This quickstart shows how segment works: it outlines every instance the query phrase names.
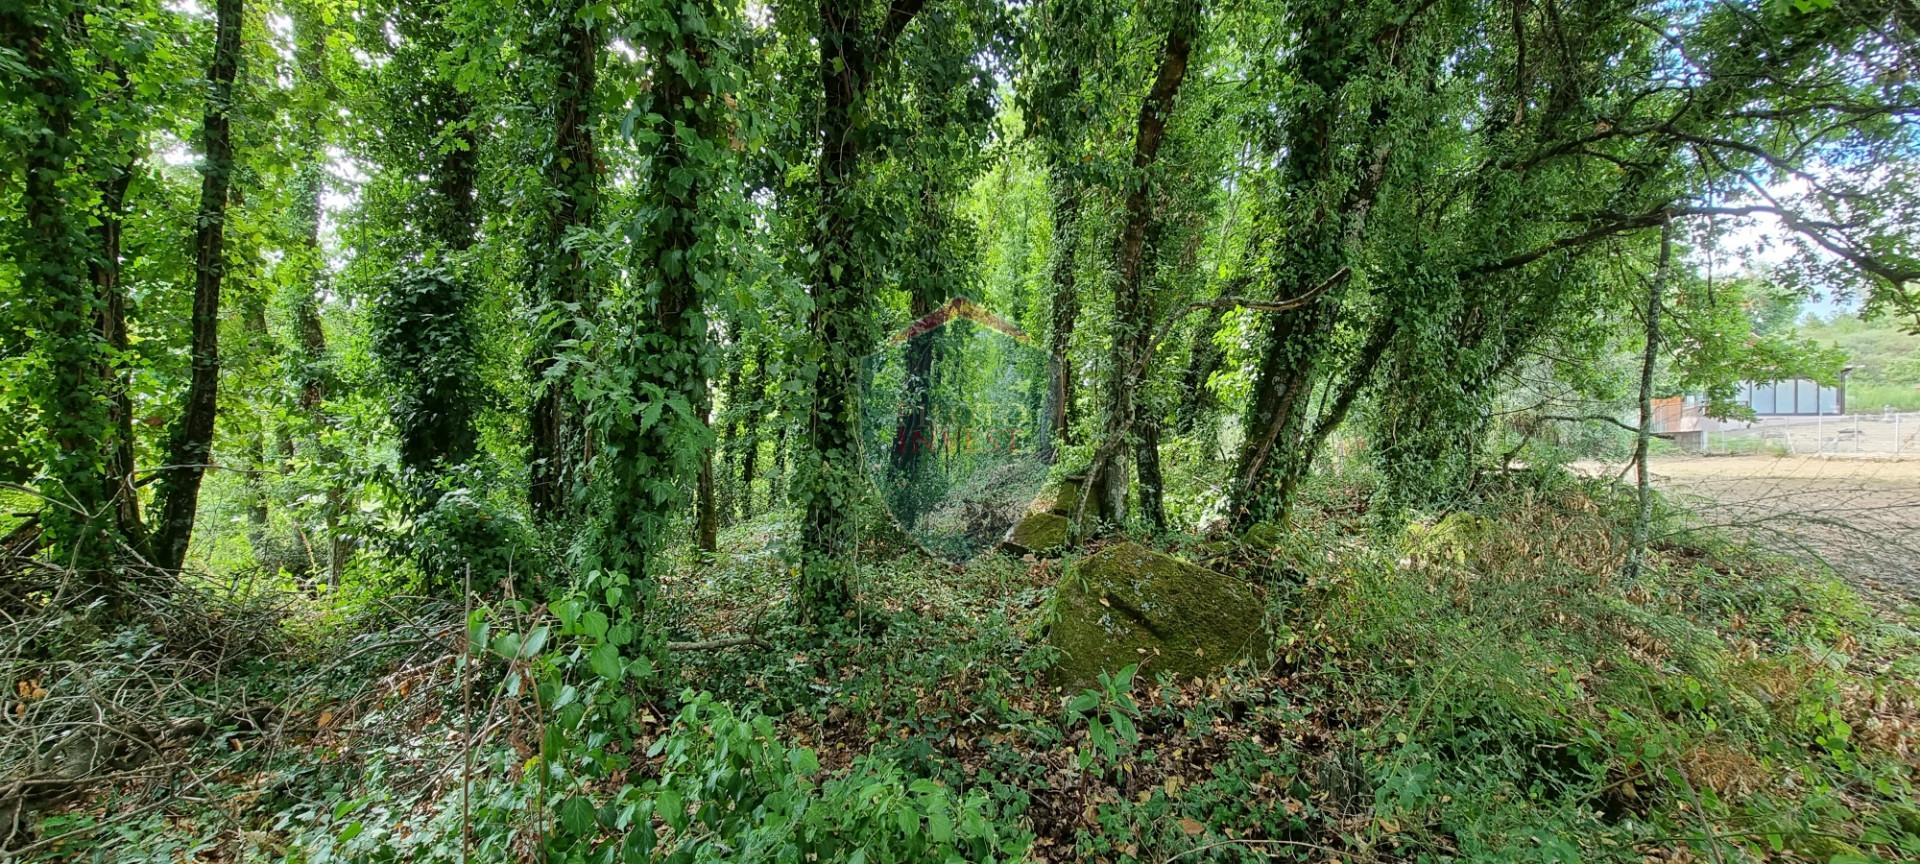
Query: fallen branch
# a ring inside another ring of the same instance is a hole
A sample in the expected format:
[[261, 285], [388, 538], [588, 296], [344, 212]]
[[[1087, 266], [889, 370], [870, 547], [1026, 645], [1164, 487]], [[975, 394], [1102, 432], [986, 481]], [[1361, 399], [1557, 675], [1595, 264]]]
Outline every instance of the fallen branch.
[[673, 651], [691, 651], [710, 650], [749, 645], [764, 648], [771, 647], [769, 643], [759, 637], [750, 635], [736, 635], [698, 641], [669, 641], [668, 648]]

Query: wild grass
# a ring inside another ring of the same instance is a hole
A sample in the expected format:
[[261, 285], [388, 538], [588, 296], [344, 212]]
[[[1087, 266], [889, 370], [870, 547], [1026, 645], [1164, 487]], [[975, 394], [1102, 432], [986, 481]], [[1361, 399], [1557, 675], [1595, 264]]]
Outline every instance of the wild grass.
[[[1044, 685], [1046, 598], [1070, 563], [991, 555], [957, 568], [893, 546], [872, 546], [861, 562], [862, 612], [838, 638], [814, 640], [785, 617], [791, 525], [776, 515], [728, 529], [717, 557], [685, 559], [664, 586], [656, 614], [672, 640], [751, 633], [759, 642], [673, 654], [635, 709], [641, 754], [622, 775], [641, 822], [598, 829], [612, 849], [644, 829], [661, 844], [631, 860], [742, 860], [739, 850], [809, 849], [822, 860], [994, 860], [1151, 862], [1328, 861], [1903, 861], [1920, 854], [1920, 812], [1911, 805], [1920, 757], [1920, 616], [1877, 611], [1846, 585], [1710, 535], [1682, 536], [1656, 549], [1641, 581], [1621, 582], [1627, 501], [1617, 489], [1542, 470], [1490, 483], [1459, 510], [1389, 531], [1370, 521], [1364, 485], [1327, 481], [1304, 490], [1307, 512], [1269, 548], [1171, 537], [1164, 548], [1268, 583], [1280, 662], [1207, 680], [1160, 680], [1149, 663], [1131, 683], [1066, 694]], [[525, 664], [491, 657], [463, 667], [462, 610], [419, 606], [387, 610], [411, 622], [383, 637], [375, 611], [329, 628], [299, 629], [257, 662], [226, 667], [278, 706], [271, 734], [224, 729], [167, 757], [187, 774], [147, 773], [37, 816], [52, 830], [95, 825], [70, 843], [39, 846], [30, 860], [441, 861], [562, 859], [574, 853], [542, 847], [556, 820], [583, 818], [569, 791], [541, 785], [542, 702], [519, 685]], [[479, 596], [495, 626], [531, 630], [547, 615], [538, 602]], [[673, 822], [661, 795], [712, 821]], [[198, 709], [182, 696], [156, 711], [188, 716]]]

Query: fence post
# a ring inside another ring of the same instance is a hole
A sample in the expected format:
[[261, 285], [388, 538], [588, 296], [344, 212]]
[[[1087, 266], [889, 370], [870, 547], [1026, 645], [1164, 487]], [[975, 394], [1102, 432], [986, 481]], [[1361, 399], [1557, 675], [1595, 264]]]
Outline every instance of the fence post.
[[1893, 419], [1893, 453], [1898, 456], [1901, 452], [1902, 443], [1900, 435], [1901, 413], [1895, 411]]

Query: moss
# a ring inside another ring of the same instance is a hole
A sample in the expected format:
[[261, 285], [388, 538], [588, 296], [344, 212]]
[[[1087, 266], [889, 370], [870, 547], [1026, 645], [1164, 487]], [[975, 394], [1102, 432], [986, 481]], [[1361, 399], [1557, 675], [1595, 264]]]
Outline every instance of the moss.
[[1280, 546], [1285, 537], [1284, 530], [1278, 525], [1268, 522], [1259, 522], [1247, 529], [1242, 536], [1242, 542], [1249, 546], [1264, 549], [1271, 549]]
[[1131, 543], [1109, 547], [1076, 563], [1056, 589], [1055, 608], [1059, 618], [1050, 629], [1049, 641], [1063, 656], [1053, 671], [1054, 682], [1070, 689], [1092, 685], [1101, 671], [1113, 671], [1137, 662], [1148, 677], [1165, 671], [1181, 678], [1210, 676], [1236, 661], [1264, 657], [1269, 641], [1264, 622], [1264, 597], [1253, 585]]
[[1052, 513], [1071, 517], [1079, 504], [1083, 482], [1083, 478], [1075, 476], [1062, 479], [1056, 488], [1052, 504], [1049, 509]]
[[1052, 513], [1039, 513], [1027, 516], [1014, 526], [1002, 544], [1004, 550], [1016, 555], [1031, 553], [1040, 554], [1055, 552], [1065, 547], [1068, 537], [1070, 521], [1067, 517]]

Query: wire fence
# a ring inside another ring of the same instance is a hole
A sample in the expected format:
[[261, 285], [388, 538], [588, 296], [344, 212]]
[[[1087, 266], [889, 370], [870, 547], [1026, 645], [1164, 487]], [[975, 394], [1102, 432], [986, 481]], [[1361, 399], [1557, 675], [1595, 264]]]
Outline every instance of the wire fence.
[[1689, 451], [1717, 455], [1773, 454], [1778, 455], [1872, 455], [1920, 459], [1920, 412], [1890, 412], [1792, 417], [1768, 417], [1749, 424], [1709, 424], [1697, 432], [1676, 438], [1676, 442]]
[[[1728, 533], [1793, 556], [1814, 561], [1857, 585], [1865, 596], [1878, 602], [1920, 601], [1920, 448], [1908, 440], [1899, 455], [1892, 454], [1891, 420], [1841, 418], [1841, 425], [1795, 428], [1792, 446], [1783, 438], [1771, 447], [1804, 446], [1804, 452], [1768, 451], [1729, 454], [1717, 446], [1714, 455], [1674, 453], [1653, 460], [1650, 466], [1655, 485], [1689, 513], [1683, 524]], [[1903, 431], [1920, 425], [1920, 414], [1900, 418]], [[1840, 429], [1864, 428], [1868, 433], [1843, 436]]]

